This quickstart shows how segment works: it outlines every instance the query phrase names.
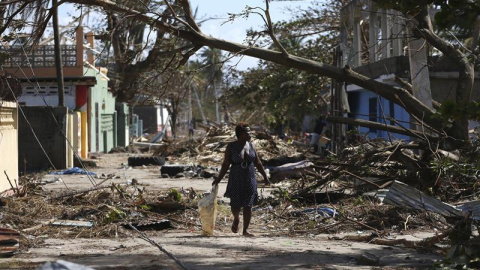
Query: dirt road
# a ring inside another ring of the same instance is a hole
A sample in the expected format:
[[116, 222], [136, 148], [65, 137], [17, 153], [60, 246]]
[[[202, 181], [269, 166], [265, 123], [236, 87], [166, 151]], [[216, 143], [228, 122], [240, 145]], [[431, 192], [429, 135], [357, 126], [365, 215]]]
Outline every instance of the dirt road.
[[[279, 228], [273, 232], [264, 228], [269, 224], [260, 224], [253, 222], [251, 230], [257, 237], [248, 238], [229, 232], [229, 226], [223, 225], [218, 228], [214, 237], [202, 237], [199, 226], [179, 226], [178, 228], [147, 233], [150, 238], [177, 257], [190, 269], [404, 269], [429, 268], [434, 261], [441, 258], [439, 254], [424, 253], [419, 250], [336, 240], [332, 240], [332, 235], [318, 234], [307, 234], [290, 238], [285, 228]], [[139, 238], [135, 232], [131, 231], [131, 238], [112, 238], [92, 239], [76, 238], [74, 234], [70, 239], [56, 239], [54, 235], [46, 235], [43, 243], [25, 252], [20, 253], [9, 259], [0, 259], [0, 269], [33, 269], [44, 261], [66, 260], [98, 269], [180, 269], [176, 263], [156, 247]], [[134, 178], [148, 190], [161, 192], [173, 188], [182, 189], [208, 190], [211, 186], [212, 179], [160, 178], [159, 166], [139, 167], [126, 170], [122, 170], [122, 163], [127, 164], [128, 154], [104, 154], [97, 159], [99, 167], [91, 170], [99, 175], [113, 173], [122, 176], [112, 182], [125, 184], [127, 180]], [[54, 190], [65, 189], [65, 185], [71, 190], [92, 187], [88, 177], [81, 175], [61, 175], [64, 184], [59, 182], [46, 185], [47, 189]], [[425, 232], [406, 236], [392, 235], [391, 238], [402, 237], [419, 241], [430, 234]], [[379, 262], [362, 260], [362, 254], [377, 257]], [[224, 194], [225, 183], [221, 183], [219, 194]], [[198, 216], [191, 216], [191, 221], [196, 224]], [[230, 220], [225, 219], [220, 224], [229, 224]], [[57, 176], [45, 175], [46, 180]]]

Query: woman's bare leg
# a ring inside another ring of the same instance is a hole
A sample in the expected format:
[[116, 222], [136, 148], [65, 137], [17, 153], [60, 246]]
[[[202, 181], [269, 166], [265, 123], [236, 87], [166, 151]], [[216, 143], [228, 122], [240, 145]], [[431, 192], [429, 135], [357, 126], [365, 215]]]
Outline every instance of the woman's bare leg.
[[253, 234], [248, 233], [248, 228], [251, 220], [252, 212], [252, 207], [244, 207], [243, 210], [243, 222], [244, 220], [243, 227], [243, 235], [246, 236], [253, 236]]
[[237, 233], [238, 232], [239, 220], [239, 216], [241, 208], [239, 207], [231, 207], [232, 215], [233, 213], [234, 218], [231, 229], [233, 233]]

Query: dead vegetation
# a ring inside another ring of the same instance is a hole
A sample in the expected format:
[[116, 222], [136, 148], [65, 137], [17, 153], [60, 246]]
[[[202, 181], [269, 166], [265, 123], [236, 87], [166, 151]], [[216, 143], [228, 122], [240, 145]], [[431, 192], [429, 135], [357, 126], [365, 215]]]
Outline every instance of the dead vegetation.
[[[475, 246], [478, 236], [474, 231], [476, 222], [479, 218], [478, 194], [479, 176], [478, 145], [474, 145], [467, 151], [419, 151], [423, 146], [414, 143], [375, 141], [368, 141], [345, 148], [341, 153], [324, 158], [320, 158], [307, 152], [300, 146], [277, 139], [263, 132], [255, 132], [253, 143], [270, 171], [274, 189], [269, 196], [265, 196], [261, 185], [259, 205], [255, 205], [252, 226], [264, 235], [298, 235], [327, 233], [356, 232], [357, 235], [331, 238], [355, 241], [363, 241], [385, 245], [430, 248], [441, 250], [448, 243], [453, 249], [458, 245], [468, 248]], [[129, 226], [152, 233], [159, 230], [174, 228], [190, 231], [199, 231], [201, 227], [197, 211], [197, 202], [203, 195], [203, 191], [191, 189], [167, 190], [160, 194], [148, 190], [148, 186], [142, 186], [135, 180], [127, 185], [105, 184], [88, 189], [57, 194], [44, 190], [39, 176], [23, 177], [19, 187], [12, 187], [11, 196], [2, 198], [2, 226], [21, 232], [21, 249], [27, 249], [35, 246], [46, 237], [90, 238], [105, 237], [131, 237], [133, 232]], [[206, 136], [186, 141], [162, 141], [163, 147], [156, 149], [154, 155], [165, 156], [169, 163], [195, 165], [186, 170], [185, 176], [195, 178], [212, 176], [199, 173], [197, 169], [206, 170], [220, 164], [226, 144], [234, 139], [232, 128], [227, 126], [206, 127]], [[228, 206], [220, 200], [216, 226], [218, 231], [229, 232], [232, 219]], [[416, 231], [435, 231], [436, 235], [420, 242], [414, 242], [395, 238], [393, 234], [408, 234]], [[451, 236], [457, 234], [461, 223], [466, 223], [461, 231], [470, 226], [462, 240]], [[453, 208], [445, 202], [459, 206]], [[475, 258], [476, 252], [468, 258]]]

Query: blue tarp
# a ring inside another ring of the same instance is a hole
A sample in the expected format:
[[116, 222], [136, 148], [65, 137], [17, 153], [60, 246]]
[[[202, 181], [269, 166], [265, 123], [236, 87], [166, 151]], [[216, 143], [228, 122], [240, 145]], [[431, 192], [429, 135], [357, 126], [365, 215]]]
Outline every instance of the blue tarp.
[[339, 215], [339, 213], [334, 209], [326, 207], [321, 207], [323, 208], [312, 208], [306, 209], [301, 212], [305, 213], [316, 212], [317, 214], [321, 214], [326, 217], [334, 217]]
[[339, 213], [334, 209], [326, 207], [322, 207], [320, 208], [310, 208], [302, 210], [291, 211], [290, 214], [291, 214], [295, 216], [299, 215], [303, 213], [310, 213], [314, 212], [324, 217], [335, 217], [339, 215]]
[[48, 174], [59, 175], [78, 174], [97, 175], [93, 172], [88, 172], [82, 169], [77, 167], [74, 167], [72, 168], [59, 171], [53, 171]]
[[58, 260], [54, 262], [46, 262], [36, 270], [93, 270], [95, 269], [86, 266], [77, 264], [71, 262], [60, 260]]

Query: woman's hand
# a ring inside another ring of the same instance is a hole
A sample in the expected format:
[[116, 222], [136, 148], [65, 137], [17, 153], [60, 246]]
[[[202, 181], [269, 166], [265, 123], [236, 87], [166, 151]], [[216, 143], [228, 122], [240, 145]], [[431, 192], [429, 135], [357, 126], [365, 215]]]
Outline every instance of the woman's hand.
[[266, 184], [267, 186], [271, 184], [268, 178], [266, 177], [264, 177], [265, 186]]
[[213, 187], [214, 185], [218, 185], [218, 183], [222, 180], [217, 176], [212, 177], [214, 178], [214, 181], [212, 183]]

